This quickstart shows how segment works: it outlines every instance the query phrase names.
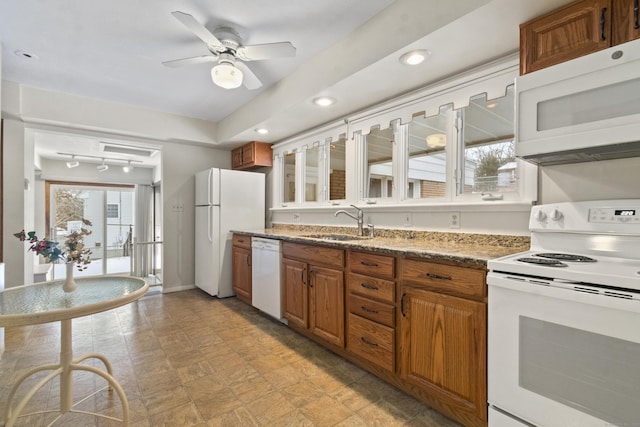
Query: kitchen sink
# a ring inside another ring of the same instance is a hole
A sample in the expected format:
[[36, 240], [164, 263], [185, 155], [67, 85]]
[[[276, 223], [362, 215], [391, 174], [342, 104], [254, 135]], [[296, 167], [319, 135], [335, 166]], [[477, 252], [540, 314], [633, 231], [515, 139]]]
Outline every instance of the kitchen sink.
[[357, 240], [361, 240], [368, 239], [368, 237], [352, 235], [334, 234], [310, 234], [308, 235], [302, 235], [302, 237], [312, 238], [317, 239], [333, 241], [342, 241]]

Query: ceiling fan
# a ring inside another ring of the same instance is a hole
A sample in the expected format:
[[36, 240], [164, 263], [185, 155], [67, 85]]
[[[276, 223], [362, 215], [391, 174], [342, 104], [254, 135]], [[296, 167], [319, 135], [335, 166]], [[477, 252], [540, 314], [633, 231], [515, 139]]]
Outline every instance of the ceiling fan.
[[294, 57], [297, 49], [289, 42], [284, 42], [254, 45], [244, 45], [240, 37], [233, 29], [226, 27], [218, 28], [212, 33], [202, 24], [195, 19], [192, 15], [178, 11], [171, 14], [205, 43], [212, 54], [162, 62], [166, 67], [177, 67], [208, 62], [218, 62], [211, 70], [213, 83], [226, 89], [238, 88], [242, 83], [248, 89], [256, 89], [262, 86], [261, 82], [244, 62], [284, 57]]

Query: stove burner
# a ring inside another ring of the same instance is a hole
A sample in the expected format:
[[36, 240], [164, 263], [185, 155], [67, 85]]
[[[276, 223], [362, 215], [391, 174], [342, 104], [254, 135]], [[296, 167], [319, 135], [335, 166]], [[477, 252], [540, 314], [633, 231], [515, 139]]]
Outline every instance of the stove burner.
[[568, 261], [573, 262], [598, 262], [594, 259], [589, 257], [579, 255], [562, 253], [538, 253], [534, 256], [545, 258], [556, 260]]
[[541, 258], [525, 257], [521, 258], [517, 258], [516, 261], [524, 262], [527, 263], [547, 266], [554, 267], [568, 267], [568, 265], [564, 263], [557, 260]]

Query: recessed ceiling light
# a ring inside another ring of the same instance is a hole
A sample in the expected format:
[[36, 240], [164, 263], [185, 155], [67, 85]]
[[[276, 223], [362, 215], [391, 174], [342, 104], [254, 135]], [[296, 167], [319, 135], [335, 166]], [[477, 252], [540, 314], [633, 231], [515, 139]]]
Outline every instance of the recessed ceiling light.
[[26, 52], [21, 50], [18, 50], [14, 52], [15, 55], [26, 59], [39, 59], [37, 55]]
[[259, 128], [255, 129], [256, 132], [263, 135], [268, 133], [269, 132], [268, 129], [262, 128]]
[[402, 64], [409, 65], [417, 65], [423, 62], [432, 54], [429, 50], [415, 50], [404, 53], [399, 59]]
[[488, 104], [487, 107], [487, 108], [492, 109], [496, 107], [497, 105], [497, 103], [490, 103], [492, 104]]
[[318, 97], [313, 100], [313, 103], [319, 106], [329, 106], [335, 103], [336, 101], [334, 98], [330, 97]]

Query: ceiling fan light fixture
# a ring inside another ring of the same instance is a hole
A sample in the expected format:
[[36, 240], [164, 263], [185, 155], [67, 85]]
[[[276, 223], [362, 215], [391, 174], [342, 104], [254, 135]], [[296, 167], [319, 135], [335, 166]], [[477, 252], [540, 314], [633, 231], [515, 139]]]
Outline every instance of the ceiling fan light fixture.
[[76, 160], [75, 159], [75, 155], [72, 155], [72, 159], [71, 160], [66, 162], [66, 166], [69, 168], [74, 168], [79, 166], [79, 162]]
[[435, 134], [431, 134], [426, 137], [426, 142], [428, 147], [431, 148], [441, 148], [446, 146], [446, 135], [441, 133], [437, 133]]
[[415, 50], [407, 52], [400, 56], [399, 60], [402, 64], [407, 65], [414, 66], [412, 65], [417, 65], [423, 62], [431, 55], [430, 51], [422, 49], [418, 49], [420, 50]]
[[130, 160], [129, 162], [128, 160], [128, 164], [122, 167], [123, 171], [123, 172], [128, 173], [133, 169], [133, 167]]
[[212, 79], [215, 84], [225, 89], [231, 89], [238, 88], [242, 84], [243, 78], [243, 72], [230, 63], [222, 62], [212, 68], [211, 73]]

